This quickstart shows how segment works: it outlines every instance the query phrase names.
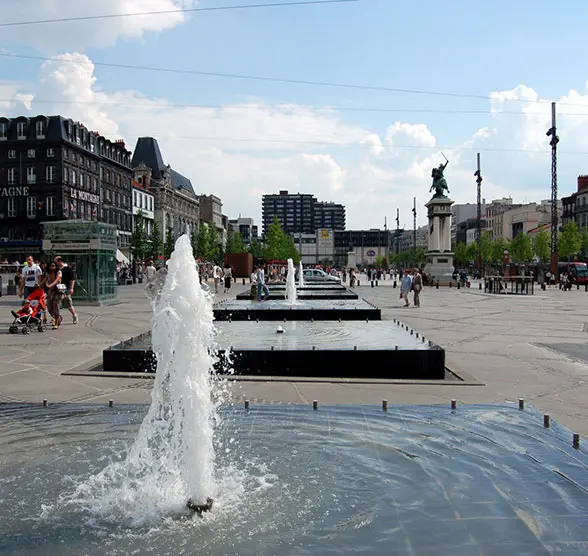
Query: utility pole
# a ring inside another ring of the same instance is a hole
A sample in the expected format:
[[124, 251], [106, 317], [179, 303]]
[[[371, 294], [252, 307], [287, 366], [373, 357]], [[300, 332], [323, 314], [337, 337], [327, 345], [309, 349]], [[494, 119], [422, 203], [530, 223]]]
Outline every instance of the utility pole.
[[417, 219], [416, 200], [416, 196], [413, 199], [413, 210], [412, 208], [413, 216], [413, 258], [414, 266], [417, 266], [416, 256], [417, 242]]
[[396, 227], [396, 251], [397, 255], [399, 253], [400, 229], [399, 210], [399, 208], [397, 208]]
[[552, 102], [552, 127], [547, 131], [546, 135], [551, 138], [550, 144], [552, 148], [552, 163], [551, 167], [552, 181], [551, 187], [552, 191], [551, 221], [551, 274], [556, 277], [556, 282], [558, 279], [558, 221], [557, 198], [557, 145], [559, 141], [556, 131], [556, 103]]
[[477, 170], [475, 173], [477, 185], [477, 225], [476, 232], [477, 254], [477, 266], [480, 278], [482, 274], [482, 260], [481, 237], [481, 221], [482, 217], [481, 200], [481, 185], [483, 180], [481, 172], [480, 153], [477, 153]]

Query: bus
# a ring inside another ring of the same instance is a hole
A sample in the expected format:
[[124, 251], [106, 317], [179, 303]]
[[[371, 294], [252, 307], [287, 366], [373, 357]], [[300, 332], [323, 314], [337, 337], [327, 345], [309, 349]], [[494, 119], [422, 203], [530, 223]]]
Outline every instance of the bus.
[[588, 283], [588, 268], [586, 263], [574, 261], [575, 262], [562, 262], [558, 263], [558, 270], [560, 277], [563, 272], [569, 275], [571, 271], [571, 280], [572, 284], [584, 285]]

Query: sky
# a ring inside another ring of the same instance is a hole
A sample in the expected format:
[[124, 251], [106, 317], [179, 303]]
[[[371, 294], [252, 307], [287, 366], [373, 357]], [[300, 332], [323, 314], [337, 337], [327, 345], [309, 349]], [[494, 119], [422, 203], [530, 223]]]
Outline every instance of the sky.
[[[220, 195], [227, 217], [248, 216], [260, 223], [262, 194], [284, 190], [315, 194], [319, 200], [346, 204], [349, 229], [393, 227], [398, 208], [402, 227], [412, 228], [412, 199], [416, 196], [418, 225], [425, 224], [432, 168], [449, 158], [445, 174], [453, 201], [476, 203], [476, 152], [481, 152], [483, 198], [490, 200], [510, 195], [515, 202], [538, 202], [551, 197], [551, 150], [546, 132], [551, 125], [551, 102], [557, 102], [559, 146], [558, 180], [560, 197], [575, 192], [577, 175], [588, 174], [588, 42], [585, 37], [588, 2], [571, 0], [557, 6], [551, 1], [461, 0], [406, 2], [382, 0], [185, 12], [172, 10], [281, 3], [285, 0], [0, 0], [0, 115], [60, 114], [74, 119], [112, 139], [124, 139], [131, 151], [140, 135], [157, 137], [166, 163], [192, 180], [196, 193]], [[5, 25], [13, 22], [117, 14], [134, 14], [155, 11], [167, 13], [28, 25]]]

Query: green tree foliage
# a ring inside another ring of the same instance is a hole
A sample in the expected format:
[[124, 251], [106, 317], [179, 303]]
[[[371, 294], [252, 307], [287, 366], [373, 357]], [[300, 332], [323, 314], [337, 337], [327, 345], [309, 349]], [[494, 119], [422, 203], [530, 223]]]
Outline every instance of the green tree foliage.
[[503, 238], [499, 238], [491, 241], [490, 252], [490, 262], [498, 265], [503, 264], [504, 260], [504, 251], [509, 250], [510, 246], [509, 242]]
[[545, 263], [549, 262], [550, 258], [550, 235], [545, 229], [541, 229], [535, 234], [532, 239], [532, 246], [534, 255], [541, 263]]
[[249, 247], [249, 251], [252, 255], [254, 259], [263, 259], [264, 257], [264, 246], [256, 239], [252, 239], [251, 243]]
[[531, 239], [527, 234], [519, 233], [512, 241], [510, 245], [510, 253], [512, 261], [516, 263], [528, 263], [532, 261], [533, 257], [533, 251]]
[[562, 260], [567, 260], [574, 255], [579, 254], [582, 246], [582, 236], [575, 221], [571, 221], [563, 227], [562, 231], [559, 234], [558, 243], [559, 255]]
[[171, 228], [168, 228], [165, 240], [164, 253], [165, 258], [168, 259], [170, 258], [175, 246], [175, 241], [173, 231]]
[[588, 229], [585, 228], [581, 230], [582, 247], [581, 248], [582, 260], [586, 261], [587, 259], [588, 261]]
[[219, 263], [221, 262], [223, 251], [222, 243], [215, 228], [204, 223], [202, 223], [199, 228], [198, 232], [192, 239], [192, 246], [196, 257], [207, 261]]
[[163, 248], [163, 243], [160, 229], [157, 221], [154, 221], [153, 226], [151, 237], [151, 242], [149, 255], [156, 261], [162, 254]]
[[[480, 240], [480, 247], [482, 263], [487, 264], [491, 262], [491, 256], [492, 242], [488, 233], [482, 233]], [[476, 249], [475, 253], [476, 261], [478, 256], [478, 247], [476, 244]]]
[[387, 270], [389, 267], [389, 262], [385, 256], [379, 256], [377, 257], [376, 258], [375, 265], [378, 269], [379, 268]]
[[135, 260], [142, 261], [149, 255], [150, 247], [149, 237], [148, 236], [145, 227], [145, 221], [143, 213], [140, 210], [136, 216], [135, 214], [135, 224], [131, 239], [131, 243], [133, 250]]
[[460, 242], [455, 245], [454, 252], [454, 260], [457, 265], [468, 265], [471, 261], [471, 250], [468, 245], [467, 246], [464, 242]]
[[390, 254], [389, 258], [391, 263], [398, 266], [406, 267], [408, 266], [413, 267], [415, 266], [420, 267], [424, 265], [427, 259], [427, 253], [425, 249], [421, 248], [417, 248], [416, 250], [412, 249], [402, 252], [394, 254]]
[[244, 253], [247, 251], [243, 242], [242, 237], [240, 232], [236, 231], [229, 231], [227, 235], [227, 239], [226, 243], [225, 252], [229, 254], [232, 253]]
[[300, 260], [300, 256], [295, 246], [294, 239], [286, 234], [282, 229], [277, 218], [275, 216], [273, 223], [268, 226], [265, 245], [265, 256], [266, 260], [277, 260], [284, 261], [291, 257], [296, 265]]

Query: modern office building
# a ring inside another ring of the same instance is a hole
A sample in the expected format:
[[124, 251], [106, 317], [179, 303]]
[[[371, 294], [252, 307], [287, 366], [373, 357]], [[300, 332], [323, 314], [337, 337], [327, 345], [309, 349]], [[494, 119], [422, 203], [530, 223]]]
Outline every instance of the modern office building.
[[240, 234], [243, 242], [246, 246], [250, 245], [252, 240], [258, 240], [258, 228], [255, 224], [253, 218], [244, 217], [240, 217], [236, 219], [229, 220], [229, 228], [235, 232], [241, 233]]
[[328, 229], [338, 231], [343, 231], [346, 227], [346, 210], [344, 205], [331, 202], [317, 202], [315, 205], [315, 214], [314, 221], [316, 229]]

